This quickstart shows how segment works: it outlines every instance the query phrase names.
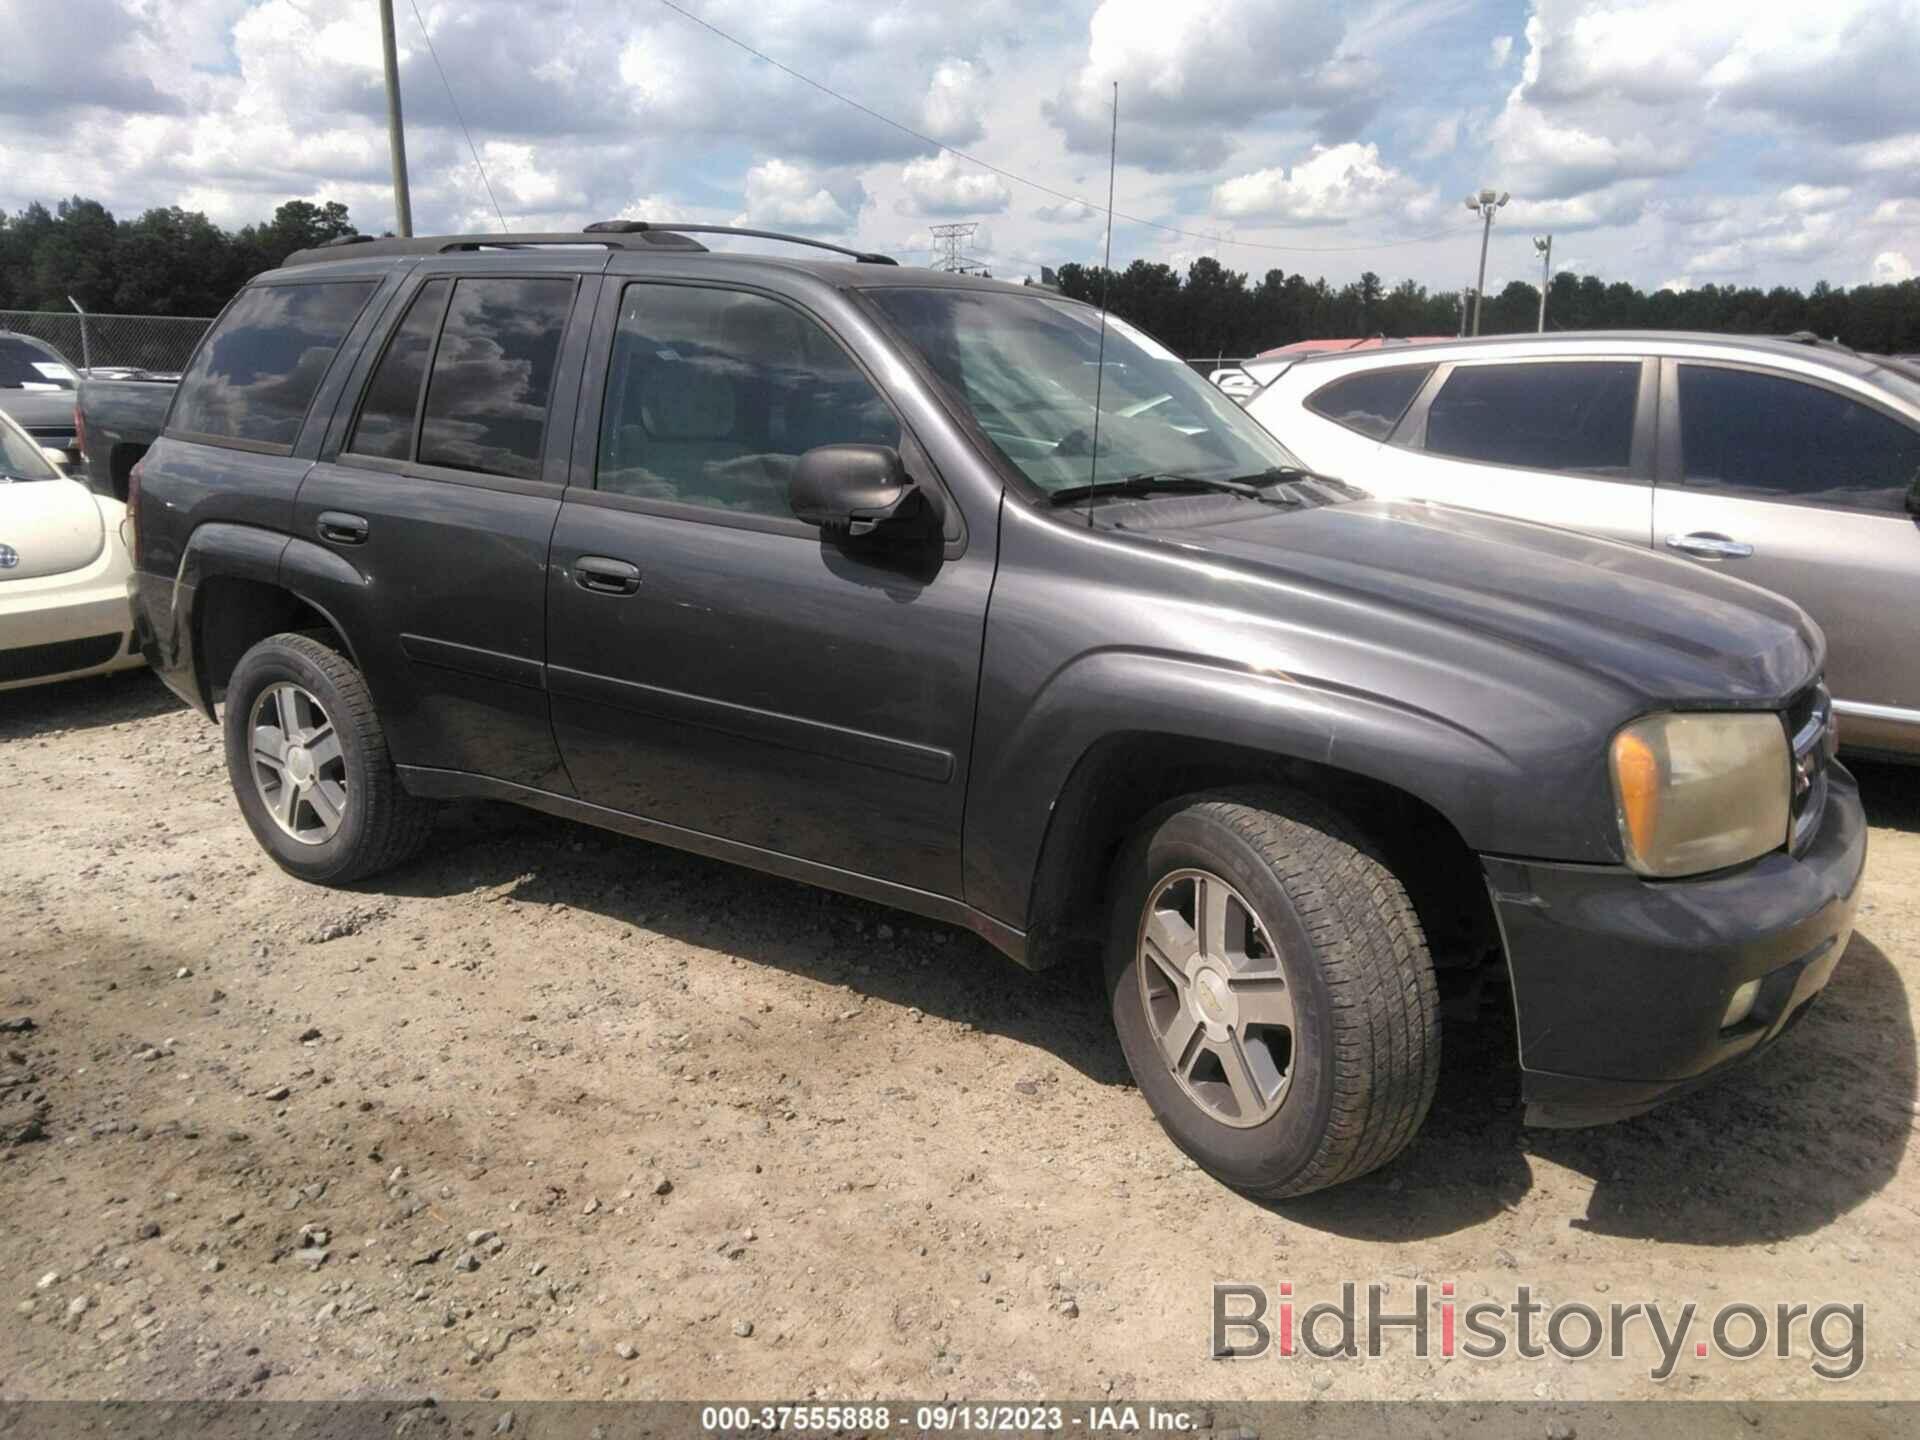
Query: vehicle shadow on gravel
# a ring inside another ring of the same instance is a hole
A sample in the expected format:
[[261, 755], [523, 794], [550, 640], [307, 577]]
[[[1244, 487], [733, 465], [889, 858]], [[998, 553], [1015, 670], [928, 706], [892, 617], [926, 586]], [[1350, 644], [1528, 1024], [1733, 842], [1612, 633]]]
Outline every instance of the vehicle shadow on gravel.
[[1132, 1085], [1095, 978], [1082, 971], [1027, 972], [970, 932], [865, 901], [707, 858], [507, 806], [477, 802], [450, 806], [437, 827], [439, 859], [372, 882], [377, 892], [433, 898], [510, 884], [514, 902], [568, 906], [763, 966], [986, 1031], [1050, 1052], [1097, 1084]]
[[141, 669], [0, 693], [0, 743], [56, 733], [76, 731], [140, 720], [185, 707], [151, 671]]
[[1577, 1231], [1708, 1247], [1762, 1244], [1815, 1232], [1868, 1199], [1890, 1181], [1908, 1150], [1920, 1086], [1909, 997], [1895, 966], [1870, 938], [1856, 934], [1826, 991], [1789, 1036], [1753, 1062], [1703, 1089], [1629, 1121], [1581, 1130], [1528, 1129], [1522, 1126], [1512, 1017], [1447, 1029], [1443, 1041], [1443, 1071], [1435, 1104], [1421, 1133], [1395, 1163], [1353, 1185], [1271, 1207], [1289, 1221], [1355, 1238], [1404, 1242], [1464, 1231], [1516, 1205], [1534, 1184], [1536, 1164], [1543, 1161], [1578, 1172], [1594, 1182], [1584, 1215], [1568, 1222]]
[[1920, 832], [1920, 764], [1905, 765], [1892, 763], [1848, 760], [1847, 765], [1859, 782], [1862, 800], [1871, 825], [1911, 833]]

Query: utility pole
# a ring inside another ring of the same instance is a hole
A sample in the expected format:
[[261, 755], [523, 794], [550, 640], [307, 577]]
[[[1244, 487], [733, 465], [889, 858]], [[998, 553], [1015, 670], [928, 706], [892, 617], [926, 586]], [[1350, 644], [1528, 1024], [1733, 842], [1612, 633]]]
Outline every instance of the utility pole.
[[1537, 333], [1543, 333], [1546, 313], [1548, 284], [1550, 277], [1550, 259], [1553, 236], [1549, 235], [1532, 237], [1537, 252], [1542, 255], [1542, 277], [1537, 327]]
[[1475, 195], [1467, 197], [1464, 203], [1468, 209], [1477, 211], [1484, 216], [1483, 239], [1474, 302], [1472, 333], [1476, 337], [1480, 334], [1485, 280], [1485, 272], [1491, 224], [1495, 211], [1509, 203], [1510, 193], [1502, 192], [1497, 195], [1491, 188], [1484, 188]]
[[966, 245], [978, 228], [979, 221], [930, 226], [930, 232], [937, 242], [935, 270], [964, 274], [979, 273], [983, 267], [966, 259], [964, 252]]
[[412, 236], [413, 232], [396, 51], [395, 29], [392, 0], [379, 0], [388, 116], [389, 138], [397, 232], [402, 237]]

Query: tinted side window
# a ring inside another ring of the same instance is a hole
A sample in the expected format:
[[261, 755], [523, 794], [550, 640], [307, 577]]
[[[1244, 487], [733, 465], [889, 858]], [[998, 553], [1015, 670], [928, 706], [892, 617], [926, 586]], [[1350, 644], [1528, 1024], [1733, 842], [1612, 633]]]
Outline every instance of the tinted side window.
[[1920, 472], [1920, 433], [1874, 409], [1829, 390], [1783, 377], [1684, 363], [1678, 367], [1683, 468], [1686, 483], [1767, 498], [1903, 513], [1906, 493]]
[[347, 449], [354, 453], [398, 460], [411, 459], [415, 419], [433, 339], [437, 335], [450, 281], [438, 278], [422, 286], [369, 380]]
[[794, 461], [806, 450], [832, 442], [899, 446], [901, 428], [875, 389], [828, 333], [795, 309], [763, 297], [715, 289], [637, 284], [625, 290], [615, 339], [597, 462], [596, 485], [610, 491], [767, 515], [792, 516], [787, 487]]
[[418, 456], [420, 463], [524, 479], [538, 479], [553, 377], [576, 283], [572, 277], [472, 277], [456, 281], [427, 389]]
[[371, 280], [252, 286], [240, 293], [198, 351], [181, 384], [169, 427], [180, 431], [278, 446], [292, 446], [314, 395], [336, 351], [377, 283]]
[[1316, 390], [1305, 402], [1310, 410], [1373, 439], [1385, 440], [1430, 374], [1432, 367], [1422, 367], [1369, 371], [1335, 381]]
[[1625, 474], [1630, 467], [1634, 417], [1641, 370], [1639, 361], [1493, 364], [1461, 367], [1453, 372], [1429, 408], [1425, 448], [1429, 452], [1471, 461], [1554, 471]]

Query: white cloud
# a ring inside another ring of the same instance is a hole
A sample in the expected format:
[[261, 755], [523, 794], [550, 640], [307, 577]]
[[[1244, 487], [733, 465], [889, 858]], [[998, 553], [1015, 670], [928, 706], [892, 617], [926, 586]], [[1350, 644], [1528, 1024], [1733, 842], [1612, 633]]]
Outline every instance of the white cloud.
[[965, 215], [1005, 211], [1011, 199], [1007, 184], [996, 174], [966, 163], [945, 152], [911, 161], [901, 171], [900, 180], [914, 213], [925, 215]]
[[1529, 101], [1524, 81], [1511, 95], [1491, 130], [1495, 158], [1503, 176], [1517, 191], [1552, 198], [1571, 196], [1620, 181], [1674, 174], [1687, 168], [1693, 156], [1685, 139], [1637, 132], [1625, 133], [1586, 128], [1572, 121], [1558, 121]]
[[828, 186], [810, 170], [775, 158], [750, 167], [746, 174], [743, 187], [747, 207], [732, 223], [758, 228], [789, 229], [803, 231], [834, 231], [848, 229], [854, 217]]
[[1275, 167], [1234, 177], [1217, 186], [1212, 197], [1214, 212], [1230, 219], [1269, 219], [1295, 224], [1328, 224], [1383, 215], [1389, 211], [1416, 217], [1431, 213], [1437, 201], [1403, 173], [1381, 162], [1377, 145], [1350, 142], [1330, 147], [1314, 146], [1308, 158], [1289, 169]]
[[1801, 183], [1787, 188], [1779, 194], [1779, 203], [1795, 213], [1809, 214], [1834, 210], [1846, 202], [1853, 194], [1848, 186], [1823, 186]]
[[922, 123], [933, 138], [949, 144], [966, 145], [978, 139], [983, 132], [989, 92], [986, 75], [971, 61], [949, 58], [936, 66], [922, 106]]
[[1427, 129], [1424, 137], [1414, 148], [1413, 157], [1418, 160], [1433, 160], [1453, 152], [1459, 144], [1463, 116], [1457, 112], [1434, 120]]
[[1886, 251], [1875, 255], [1872, 264], [1872, 277], [1875, 283], [1889, 284], [1914, 279], [1915, 267], [1905, 254], [1897, 251]]
[[1234, 133], [1269, 116], [1295, 110], [1308, 113], [1325, 139], [1345, 139], [1374, 112], [1385, 91], [1377, 64], [1345, 45], [1345, 22], [1339, 11], [1316, 0], [1212, 0], [1212, 4], [1169, 5], [1163, 0], [1103, 0], [1091, 18], [1086, 58], [1072, 82], [1042, 107], [1074, 150], [1103, 155], [1108, 147], [1114, 81], [1119, 83], [1125, 159], [1152, 170], [1173, 170], [1216, 165], [1232, 150]]
[[1502, 34], [1494, 37], [1490, 45], [1489, 68], [1496, 70], [1503, 69], [1508, 63], [1511, 57], [1514, 45], [1514, 37], [1509, 34]]

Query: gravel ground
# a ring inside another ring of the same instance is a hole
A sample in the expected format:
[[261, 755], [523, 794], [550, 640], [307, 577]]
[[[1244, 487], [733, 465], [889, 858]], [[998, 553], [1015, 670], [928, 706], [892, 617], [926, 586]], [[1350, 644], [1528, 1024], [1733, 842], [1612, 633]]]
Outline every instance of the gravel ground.
[[[1024, 973], [969, 935], [870, 905], [507, 808], [450, 808], [427, 859], [351, 893], [313, 889], [282, 875], [253, 844], [231, 799], [216, 732], [141, 673], [0, 697], [0, 1399], [108, 1397], [1079, 1397], [1872, 1398], [1913, 1392], [1916, 1067], [1911, 995], [1920, 983], [1920, 770], [1859, 767], [1875, 826], [1859, 932], [1820, 1007], [1761, 1066], [1637, 1121], [1579, 1133], [1521, 1129], [1506, 1026], [1449, 1029], [1440, 1097], [1419, 1141], [1389, 1169], [1334, 1193], [1267, 1207], [1236, 1197], [1183, 1161], [1133, 1092], [1088, 976]], [[1304, 1303], [1378, 1280], [1405, 1309], [1415, 1282], [1454, 1283], [1462, 1302], [1527, 1284], [1541, 1301], [1863, 1302], [1867, 1364], [1844, 1386], [1815, 1378], [1804, 1341], [1792, 1359], [1685, 1359], [1664, 1384], [1648, 1378], [1652, 1343], [1637, 1335], [1626, 1360], [1422, 1359], [1402, 1333], [1378, 1359], [1208, 1361], [1210, 1283], [1223, 1278], [1291, 1285]]]

